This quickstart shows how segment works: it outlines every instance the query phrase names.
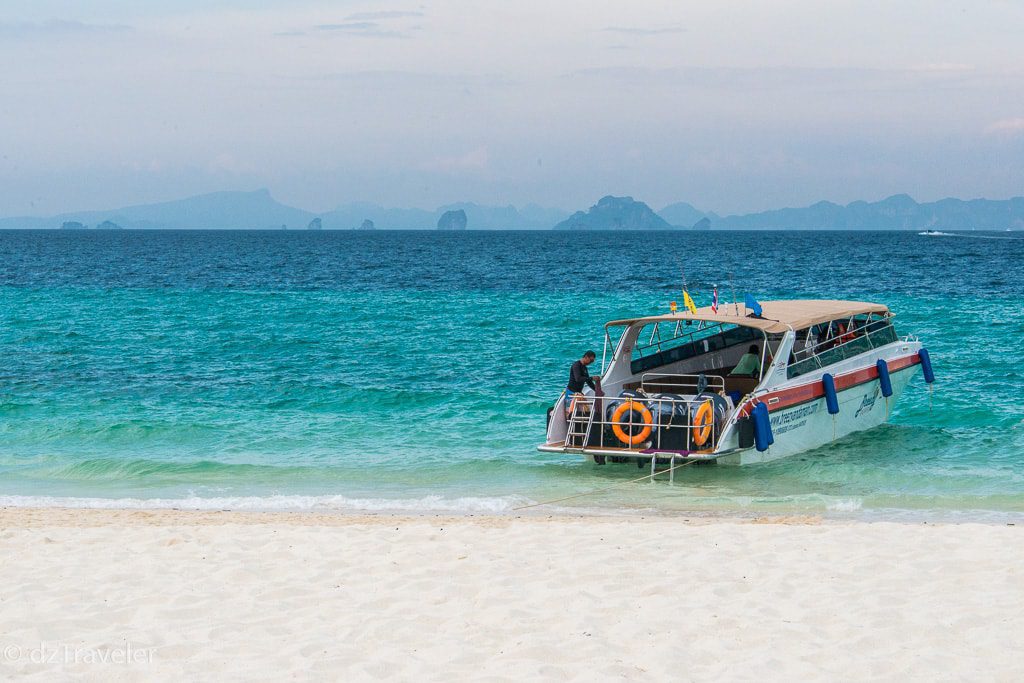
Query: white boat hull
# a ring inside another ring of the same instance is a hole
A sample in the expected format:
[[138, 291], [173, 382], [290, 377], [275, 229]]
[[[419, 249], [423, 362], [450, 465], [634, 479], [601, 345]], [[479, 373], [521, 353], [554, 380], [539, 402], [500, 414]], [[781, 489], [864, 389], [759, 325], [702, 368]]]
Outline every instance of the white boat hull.
[[882, 396], [879, 380], [875, 379], [838, 392], [839, 412], [833, 416], [828, 413], [825, 398], [820, 398], [769, 413], [775, 443], [762, 453], [751, 447], [718, 457], [717, 462], [724, 465], [742, 465], [769, 462], [820, 447], [849, 434], [873, 428], [886, 422], [897, 399], [920, 367], [916, 364], [890, 374], [893, 393], [889, 398]]
[[[559, 443], [549, 443], [539, 447], [543, 451], [581, 454], [593, 462], [602, 462], [605, 456], [631, 458], [642, 464], [654, 456], [662, 459], [674, 457], [714, 461], [723, 465], [743, 465], [769, 462], [824, 446], [849, 434], [873, 428], [886, 422], [897, 400], [920, 367], [919, 342], [901, 341], [828, 369], [835, 373], [839, 411], [835, 416], [828, 414], [821, 377], [824, 369], [785, 383], [767, 392], [760, 392], [756, 398], [742, 406], [732, 418], [715, 452], [683, 453], [641, 451], [625, 452], [621, 450], [604, 452], [599, 449], [570, 449]], [[739, 437], [740, 423], [757, 401], [767, 404], [774, 443], [765, 451], [741, 447]], [[887, 360], [893, 393], [890, 397], [883, 397], [875, 363], [879, 360]]]

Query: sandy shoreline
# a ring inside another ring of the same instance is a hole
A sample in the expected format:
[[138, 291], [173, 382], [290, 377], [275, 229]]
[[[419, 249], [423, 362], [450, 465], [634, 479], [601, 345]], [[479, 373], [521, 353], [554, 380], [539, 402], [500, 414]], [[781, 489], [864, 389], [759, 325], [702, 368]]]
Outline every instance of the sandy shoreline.
[[692, 679], [1021, 679], [1024, 675], [1024, 539], [1019, 525], [850, 523], [801, 518], [757, 520], [534, 516], [419, 517], [376, 515], [6, 508], [0, 511], [0, 606], [0, 674], [52, 680], [55, 675], [77, 674], [97, 680], [228, 678], [465, 679], [637, 680]]

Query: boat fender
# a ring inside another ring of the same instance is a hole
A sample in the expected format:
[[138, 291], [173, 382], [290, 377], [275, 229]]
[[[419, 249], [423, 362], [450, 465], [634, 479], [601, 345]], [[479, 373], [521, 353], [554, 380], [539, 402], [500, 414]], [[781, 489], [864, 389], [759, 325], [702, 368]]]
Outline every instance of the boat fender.
[[831, 374], [825, 373], [822, 377], [822, 381], [828, 413], [835, 416], [839, 411], [839, 405], [834, 378]]
[[760, 452], [766, 451], [774, 441], [771, 428], [769, 415], [767, 407], [764, 403], [758, 403], [750, 414], [754, 425], [754, 440], [756, 450]]
[[926, 383], [930, 384], [934, 382], [935, 378], [929, 352], [924, 348], [920, 348], [919, 355], [922, 367], [923, 375]]
[[882, 395], [887, 398], [892, 396], [893, 392], [891, 380], [887, 362], [883, 359], [879, 359], [876, 364], [878, 372], [881, 391]]
[[738, 442], [740, 448], [749, 448], [755, 445], [754, 423], [751, 416], [741, 418], [737, 421], [738, 429]]

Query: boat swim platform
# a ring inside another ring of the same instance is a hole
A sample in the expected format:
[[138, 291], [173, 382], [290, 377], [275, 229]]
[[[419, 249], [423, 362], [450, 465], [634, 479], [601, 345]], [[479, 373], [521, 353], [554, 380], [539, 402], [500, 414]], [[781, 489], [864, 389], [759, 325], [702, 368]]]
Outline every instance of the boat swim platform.
[[733, 453], [736, 449], [716, 452], [708, 450], [700, 451], [660, 449], [655, 448], [638, 450], [634, 449], [611, 447], [590, 448], [566, 447], [562, 441], [547, 443], [536, 448], [542, 452], [604, 457], [609, 458], [614, 458], [613, 462], [622, 462], [635, 461], [639, 463], [650, 463], [652, 458], [668, 463], [673, 460], [713, 461], [719, 458]]

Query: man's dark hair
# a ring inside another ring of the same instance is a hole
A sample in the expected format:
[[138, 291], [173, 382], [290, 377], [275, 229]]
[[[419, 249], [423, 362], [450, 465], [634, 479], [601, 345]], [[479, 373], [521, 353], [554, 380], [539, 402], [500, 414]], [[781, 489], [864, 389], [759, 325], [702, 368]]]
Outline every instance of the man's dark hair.
[[592, 358], [596, 358], [596, 353], [592, 350], [588, 350], [583, 354], [583, 358], [591, 357]]

